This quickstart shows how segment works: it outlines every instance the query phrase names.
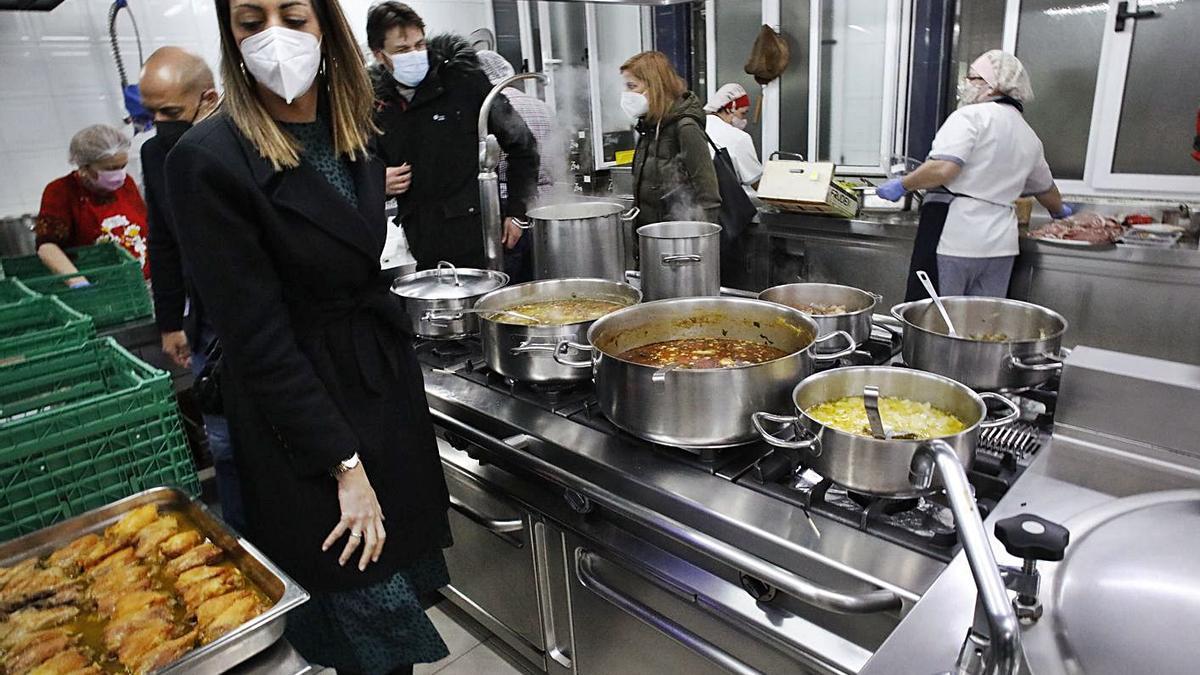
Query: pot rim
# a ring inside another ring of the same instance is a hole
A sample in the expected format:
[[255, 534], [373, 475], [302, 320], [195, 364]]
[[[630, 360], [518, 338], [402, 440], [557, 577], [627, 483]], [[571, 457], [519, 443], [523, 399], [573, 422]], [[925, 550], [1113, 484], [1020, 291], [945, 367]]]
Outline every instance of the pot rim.
[[[865, 441], [880, 447], [899, 443], [914, 449], [931, 440], [939, 440], [954, 439], [974, 432], [987, 418], [988, 409], [986, 404], [978, 392], [953, 379], [931, 372], [893, 366], [853, 366], [842, 368], [836, 368], [811, 375], [797, 383], [791, 393], [792, 406], [798, 417], [819, 427], [820, 431], [815, 433], [831, 433], [860, 441]], [[846, 432], [824, 424], [809, 415], [797, 402], [797, 394], [805, 386], [812, 386], [824, 379], [857, 371], [893, 371], [902, 372], [923, 379], [932, 379], [958, 388], [973, 399], [979, 411], [979, 418], [962, 430], [954, 434], [924, 439], [883, 439]]]
[[495, 291], [506, 288], [511, 278], [506, 273], [496, 270], [473, 268], [457, 268], [457, 274], [468, 274], [481, 280], [490, 280], [497, 284], [493, 287], [482, 291], [437, 298], [433, 298], [423, 295], [405, 292], [402, 287], [417, 280], [432, 277], [436, 278], [444, 273], [441, 268], [431, 268], [410, 273], [394, 279], [389, 288], [390, 292], [403, 299], [427, 302], [458, 301], [468, 301], [474, 298], [480, 298]]
[[864, 308], [846, 312], [826, 314], [805, 314], [816, 320], [824, 318], [834, 319], [832, 318], [855, 316], [867, 312], [872, 312], [881, 301], [881, 297], [859, 288], [840, 284], [813, 282], [795, 282], [797, 283], [782, 284], [768, 288], [759, 293], [758, 299], [792, 308], [805, 313], [794, 306], [782, 302], [765, 299], [765, 295], [773, 291], [798, 287], [815, 287], [819, 286], [839, 289], [856, 292], [869, 299], [871, 304]]
[[596, 320], [588, 330], [587, 339], [592, 348], [605, 357], [633, 367], [656, 371], [665, 367], [636, 363], [619, 357], [595, 345], [594, 333], [601, 322], [608, 318], [637, 307], [649, 307], [659, 304], [692, 300], [719, 301], [734, 304], [765, 304], [789, 310], [807, 322], [806, 327], [811, 330], [812, 337], [807, 345], [782, 357], [759, 363], [716, 368], [672, 368], [672, 372], [677, 374], [688, 373], [706, 373], [731, 372], [760, 367], [782, 362], [795, 357], [800, 358], [813, 356], [808, 352], [816, 342], [820, 328], [812, 318], [796, 309], [777, 303], [748, 298], [718, 296], [714, 297], [704, 297], [692, 298], [668, 298], [638, 304], [617, 310]]
[[905, 315], [908, 310], [919, 305], [932, 305], [932, 298], [901, 303], [891, 308], [891, 313], [906, 329], [910, 328], [935, 337], [976, 345], [1027, 345], [1048, 342], [1063, 338], [1069, 327], [1069, 322], [1058, 312], [1037, 304], [1006, 298], [997, 298], [982, 296], [943, 296], [943, 301], [948, 300], [967, 299], [974, 302], [996, 302], [1038, 310], [1058, 320], [1063, 326], [1061, 330], [1043, 337], [1007, 340], [1002, 342], [992, 342], [972, 339], [964, 336], [952, 336], [925, 328], [908, 320]]
[[[651, 239], [668, 240], [683, 240], [718, 236], [722, 230], [720, 225], [704, 221], [661, 221], [659, 222], [639, 226], [636, 231], [637, 236]], [[667, 229], [660, 227], [666, 225], [702, 225], [705, 231], [685, 235], [671, 236], [652, 233], [659, 229]]]
[[[555, 204], [544, 204], [533, 207], [526, 212], [526, 217], [531, 220], [536, 220], [544, 222], [554, 222], [586, 220], [611, 217], [625, 212], [629, 209], [620, 203], [603, 200], [587, 200], [578, 202], [566, 202]], [[602, 205], [609, 206], [614, 210], [610, 213], [587, 216], [579, 216], [567, 218], [555, 218], [539, 216], [538, 212], [544, 212], [552, 209], [565, 207], [600, 206]]]
[[[560, 284], [564, 282], [601, 282], [615, 288], [632, 292], [633, 301], [629, 304], [601, 317], [568, 323], [543, 325], [525, 325], [492, 320], [490, 316], [482, 312], [477, 313], [478, 320], [501, 326], [510, 326], [523, 329], [561, 329], [595, 322], [611, 314], [639, 305], [643, 296], [640, 290], [629, 284], [608, 279], [579, 277], [575, 278], [544, 279], [531, 281], [502, 287], [489, 292], [476, 300], [474, 305], [476, 309], [491, 296], [517, 289], [541, 285]], [[539, 301], [551, 301], [557, 298], [544, 298]]]

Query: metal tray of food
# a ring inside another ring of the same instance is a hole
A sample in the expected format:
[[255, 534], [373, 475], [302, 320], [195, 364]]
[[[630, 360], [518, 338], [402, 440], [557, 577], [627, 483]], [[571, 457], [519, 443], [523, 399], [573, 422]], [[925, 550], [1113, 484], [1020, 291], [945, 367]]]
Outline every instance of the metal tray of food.
[[271, 646], [283, 635], [287, 613], [308, 600], [310, 595], [249, 542], [235, 534], [203, 504], [180, 490], [158, 486], [0, 545], [0, 567], [7, 567], [32, 557], [42, 557], [84, 535], [100, 532], [117, 521], [126, 513], [142, 506], [154, 504], [166, 511], [179, 512], [192, 521], [207, 538], [224, 550], [226, 559], [230, 561], [265, 594], [272, 604], [266, 611], [214, 641], [193, 650], [156, 673], [174, 675], [221, 672], [230, 669]]

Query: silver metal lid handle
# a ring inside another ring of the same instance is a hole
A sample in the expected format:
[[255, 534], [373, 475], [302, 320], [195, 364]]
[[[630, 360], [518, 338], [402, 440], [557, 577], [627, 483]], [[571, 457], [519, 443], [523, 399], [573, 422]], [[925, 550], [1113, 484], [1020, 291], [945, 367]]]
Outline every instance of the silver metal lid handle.
[[435, 276], [439, 281], [443, 281], [443, 276], [448, 269], [452, 274], [453, 282], [456, 287], [459, 287], [463, 285], [460, 280], [456, 266], [447, 261], [439, 261], [436, 269]]

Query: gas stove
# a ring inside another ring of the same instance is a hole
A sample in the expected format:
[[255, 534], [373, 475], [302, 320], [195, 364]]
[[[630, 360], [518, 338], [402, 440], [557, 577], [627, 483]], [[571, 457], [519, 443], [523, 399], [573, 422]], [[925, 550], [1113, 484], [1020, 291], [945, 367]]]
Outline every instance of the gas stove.
[[[541, 385], [512, 381], [487, 368], [480, 340], [470, 338], [456, 341], [419, 341], [414, 345], [419, 360], [428, 367], [525, 402], [561, 418], [618, 439], [628, 448], [640, 448], [695, 470], [706, 472], [766, 495], [942, 561], [948, 561], [958, 550], [958, 539], [949, 510], [940, 494], [910, 499], [888, 499], [851, 493], [803, 467], [801, 454], [776, 448], [760, 442], [729, 448], [678, 448], [656, 444], [636, 437], [614, 426], [599, 410], [592, 381], [555, 385]], [[969, 476], [980, 509], [986, 516], [1029, 463], [1037, 442], [1009, 451], [1010, 439], [1006, 438], [994, 450], [982, 445]], [[894, 364], [901, 347], [899, 337], [888, 331], [878, 331], [859, 351], [825, 368], [849, 365]], [[1035, 439], [1045, 432], [1045, 415], [1025, 425]]]

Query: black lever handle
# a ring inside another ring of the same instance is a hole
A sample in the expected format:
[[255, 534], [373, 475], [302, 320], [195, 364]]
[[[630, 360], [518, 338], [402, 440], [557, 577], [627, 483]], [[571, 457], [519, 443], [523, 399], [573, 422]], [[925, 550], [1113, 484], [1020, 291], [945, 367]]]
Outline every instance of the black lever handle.
[[1115, 20], [1115, 32], [1124, 32], [1126, 25], [1127, 19], [1149, 19], [1159, 16], [1158, 12], [1154, 10], [1140, 10], [1133, 12], [1128, 11], [1129, 2], [1123, 1], [1119, 3]]
[[1069, 531], [1063, 526], [1031, 514], [1022, 514], [996, 522], [994, 531], [997, 538], [1010, 554], [1025, 560], [1059, 561], [1063, 559], [1069, 540]]

